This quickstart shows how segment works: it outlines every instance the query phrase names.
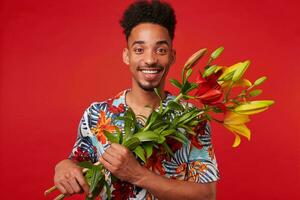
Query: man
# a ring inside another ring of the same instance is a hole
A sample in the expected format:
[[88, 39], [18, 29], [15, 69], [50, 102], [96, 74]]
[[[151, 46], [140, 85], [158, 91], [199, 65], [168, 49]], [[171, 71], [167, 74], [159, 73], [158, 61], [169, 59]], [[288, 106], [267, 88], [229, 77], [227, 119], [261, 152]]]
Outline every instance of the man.
[[[184, 145], [178, 145], [178, 143], [171, 143], [172, 147], [176, 152], [172, 159], [168, 159], [159, 152], [155, 153], [146, 165], [142, 165], [128, 149], [118, 144], [109, 144], [104, 134], [104, 130], [113, 131], [117, 125], [121, 130], [124, 125], [119, 121], [114, 121], [115, 117], [122, 116], [129, 106], [137, 116], [149, 116], [151, 112], [150, 108], [155, 109], [159, 106], [160, 98], [154, 93], [154, 88], [159, 88], [162, 93], [164, 106], [174, 97], [164, 90], [165, 79], [170, 67], [175, 61], [176, 54], [172, 44], [176, 21], [174, 12], [169, 4], [156, 1], [149, 2], [145, 1], [138, 1], [129, 6], [125, 12], [121, 21], [127, 41], [127, 46], [123, 52], [123, 61], [129, 68], [132, 74], [132, 87], [113, 98], [103, 102], [92, 104], [86, 111], [80, 123], [77, 140], [70, 158], [59, 162], [55, 169], [55, 184], [62, 193], [69, 195], [83, 191], [88, 192], [88, 186], [84, 179], [81, 169], [75, 163], [79, 161], [88, 160], [95, 162], [99, 160], [114, 176], [119, 178], [118, 182], [113, 182], [111, 186], [113, 199], [151, 199], [155, 198], [162, 199], [215, 199], [216, 183], [219, 177], [216, 161], [213, 152], [211, 143], [210, 132], [208, 125], [201, 126], [196, 139]], [[103, 191], [102, 198], [106, 199]]]

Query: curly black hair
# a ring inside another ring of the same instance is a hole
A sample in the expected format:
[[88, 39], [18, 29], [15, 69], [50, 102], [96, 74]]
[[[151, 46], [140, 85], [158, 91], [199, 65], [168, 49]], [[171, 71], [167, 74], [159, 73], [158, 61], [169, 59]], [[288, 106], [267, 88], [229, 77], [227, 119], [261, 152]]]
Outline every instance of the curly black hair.
[[175, 13], [172, 7], [168, 3], [157, 0], [148, 1], [146, 0], [141, 0], [133, 3], [126, 9], [121, 20], [120, 19], [120, 24], [126, 37], [127, 41], [133, 28], [139, 24], [149, 22], [149, 23], [158, 24], [164, 27], [168, 30], [169, 35], [172, 40], [174, 39], [174, 34], [176, 22], [176, 18]]

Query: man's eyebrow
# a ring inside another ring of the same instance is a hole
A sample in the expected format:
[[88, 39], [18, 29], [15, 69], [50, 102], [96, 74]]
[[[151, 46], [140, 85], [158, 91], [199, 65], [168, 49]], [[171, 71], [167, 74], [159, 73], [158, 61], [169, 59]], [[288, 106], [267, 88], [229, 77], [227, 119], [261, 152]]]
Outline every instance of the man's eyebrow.
[[158, 45], [167, 44], [165, 45], [169, 46], [169, 44], [166, 40], [162, 40], [155, 43]]
[[134, 46], [136, 44], [145, 44], [145, 42], [143, 41], [137, 41], [133, 42], [131, 46]]
[[[156, 45], [160, 45], [165, 44], [168, 46], [169, 46], [169, 43], [165, 40], [160, 40], [162, 41], [158, 41], [157, 40]], [[139, 41], [134, 41], [131, 46], [134, 46], [136, 44], [145, 44], [145, 41], [141, 41], [137, 40]]]

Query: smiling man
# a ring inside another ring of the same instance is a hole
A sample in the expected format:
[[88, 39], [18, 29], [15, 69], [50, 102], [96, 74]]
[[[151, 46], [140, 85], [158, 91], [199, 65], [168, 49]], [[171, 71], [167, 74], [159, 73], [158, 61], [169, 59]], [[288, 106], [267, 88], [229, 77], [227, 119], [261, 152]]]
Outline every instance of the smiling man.
[[[131, 108], [137, 116], [149, 116], [152, 110], [159, 106], [160, 100], [153, 88], [159, 88], [162, 92], [163, 106], [166, 106], [169, 101], [176, 98], [164, 90], [165, 80], [170, 67], [175, 61], [176, 54], [172, 44], [174, 37], [176, 21], [174, 12], [169, 4], [158, 1], [139, 1], [130, 5], [124, 13], [121, 23], [127, 40], [127, 46], [123, 51], [123, 61], [130, 69], [132, 76], [132, 87], [122, 92], [115, 97], [106, 101], [93, 103], [85, 112], [79, 126], [78, 137], [69, 159], [63, 160], [56, 165], [54, 182], [60, 191], [68, 196], [83, 191], [88, 192], [88, 186], [84, 179], [81, 169], [75, 163], [85, 160], [95, 162], [100, 161], [114, 176], [118, 177], [119, 181], [111, 181], [112, 199], [173, 199], [215, 199], [216, 183], [219, 177], [217, 166], [211, 143], [209, 124], [201, 123], [196, 130], [197, 136], [187, 144], [183, 144], [173, 141], [168, 142], [175, 154], [170, 160], [159, 151], [154, 153], [149, 162], [143, 165], [138, 160], [129, 150], [118, 144], [109, 144], [104, 134], [104, 130], [113, 131], [118, 127], [123, 130], [124, 126], [121, 121], [114, 121], [115, 117], [123, 116], [127, 109]], [[105, 192], [101, 192], [102, 199], [106, 199]], [[143, 124], [142, 117], [137, 123]], [[112, 178], [109, 172], [108, 179]]]

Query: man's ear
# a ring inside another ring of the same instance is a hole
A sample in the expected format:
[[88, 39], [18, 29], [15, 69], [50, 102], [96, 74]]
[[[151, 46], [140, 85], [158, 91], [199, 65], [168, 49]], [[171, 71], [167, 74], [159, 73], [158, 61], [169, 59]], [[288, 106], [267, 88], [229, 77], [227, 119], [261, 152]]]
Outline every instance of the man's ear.
[[171, 58], [171, 65], [175, 63], [176, 59], [176, 50], [174, 49], [172, 49]]
[[123, 62], [127, 65], [129, 65], [129, 50], [126, 48], [124, 48], [123, 51]]

